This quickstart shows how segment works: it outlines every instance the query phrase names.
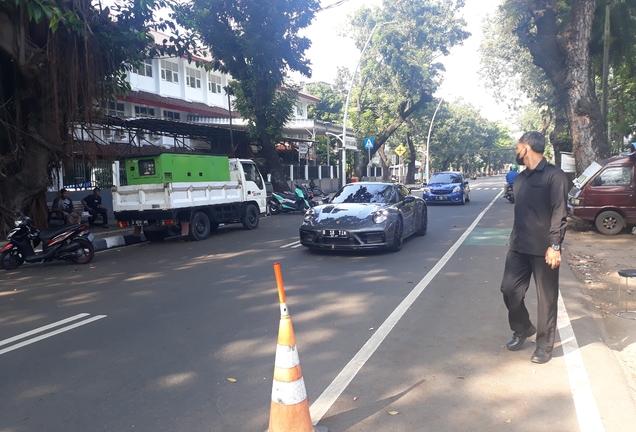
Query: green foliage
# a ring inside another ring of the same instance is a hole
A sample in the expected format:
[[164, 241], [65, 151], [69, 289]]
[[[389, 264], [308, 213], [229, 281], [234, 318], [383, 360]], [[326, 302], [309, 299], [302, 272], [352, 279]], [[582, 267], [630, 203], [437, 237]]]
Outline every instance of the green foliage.
[[[434, 60], [440, 56], [448, 54], [451, 47], [462, 42], [470, 34], [464, 30], [466, 23], [457, 13], [463, 3], [446, 0], [430, 0], [415, 2], [407, 0], [388, 1], [384, 0], [380, 8], [364, 7], [354, 14], [351, 25], [351, 31], [358, 47], [362, 48], [373, 28], [378, 25], [368, 48], [361, 62], [360, 78], [353, 93], [350, 116], [361, 148], [363, 138], [369, 136], [376, 137], [375, 147], [372, 151], [372, 155], [411, 117], [426, 106], [441, 81], [443, 66]], [[366, 164], [366, 151], [359, 172]], [[406, 136], [402, 135], [400, 141]]]
[[[487, 166], [493, 169], [498, 169], [514, 160], [514, 146], [513, 141], [507, 128], [495, 122], [490, 121], [482, 117], [478, 109], [462, 100], [451, 104], [442, 104], [436, 117], [430, 143], [431, 147], [429, 153], [430, 160], [429, 164], [434, 170], [460, 169], [468, 173]], [[429, 120], [425, 120], [425, 125], [428, 126]]]
[[264, 150], [275, 189], [280, 190], [285, 188], [282, 168], [274, 150], [274, 146], [291, 114], [296, 97], [295, 91], [279, 91], [285, 84], [285, 79], [289, 71], [297, 71], [306, 76], [311, 76], [311, 70], [304, 52], [310, 47], [310, 40], [299, 35], [299, 31], [309, 25], [320, 6], [318, 0], [298, 0], [294, 1], [280, 0], [194, 0], [176, 7], [174, 17], [180, 25], [188, 29], [208, 47], [212, 58], [209, 64], [211, 68], [231, 75], [234, 80], [231, 85], [236, 97], [235, 104], [237, 109], [248, 122], [251, 134]]
[[313, 83], [307, 85], [305, 89], [308, 93], [321, 99], [320, 102], [314, 105], [310, 105], [308, 109], [308, 117], [313, 119], [331, 122], [335, 124], [342, 122], [342, 112], [344, 104], [344, 99], [342, 93], [338, 93], [334, 85], [321, 82]]

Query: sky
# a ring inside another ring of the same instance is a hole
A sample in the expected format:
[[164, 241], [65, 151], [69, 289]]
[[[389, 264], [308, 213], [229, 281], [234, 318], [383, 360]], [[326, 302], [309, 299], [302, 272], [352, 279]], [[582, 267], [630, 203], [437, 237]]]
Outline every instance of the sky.
[[[498, 106], [484, 87], [478, 74], [480, 66], [478, 49], [480, 44], [482, 21], [488, 14], [493, 14], [502, 0], [466, 0], [466, 5], [461, 11], [468, 24], [468, 31], [473, 35], [464, 42], [463, 46], [454, 47], [449, 56], [440, 58], [446, 69], [443, 85], [435, 95], [447, 101], [454, 101], [460, 97], [480, 109], [483, 116], [491, 120], [505, 121], [508, 116], [503, 106]], [[381, 4], [381, 0], [346, 0], [342, 5], [319, 12], [311, 25], [303, 33], [312, 40], [312, 46], [306, 53], [312, 64], [312, 79], [292, 75], [296, 81], [323, 81], [333, 83], [336, 77], [338, 66], [344, 66], [351, 70], [355, 67], [360, 55], [351, 39], [339, 36], [347, 22], [347, 16], [364, 5]], [[338, 2], [338, 0], [321, 0], [322, 7]]]

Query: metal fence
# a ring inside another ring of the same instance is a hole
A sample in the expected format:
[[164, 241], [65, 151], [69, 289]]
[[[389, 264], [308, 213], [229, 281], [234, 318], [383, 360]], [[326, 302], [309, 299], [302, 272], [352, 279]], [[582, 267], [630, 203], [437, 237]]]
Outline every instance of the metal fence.
[[[70, 190], [89, 190], [95, 187], [104, 188], [110, 188], [113, 184], [112, 162], [108, 161], [76, 161], [65, 166], [64, 172], [62, 177], [63, 183], [63, 187]], [[127, 185], [125, 166], [121, 163], [119, 176], [121, 185]]]

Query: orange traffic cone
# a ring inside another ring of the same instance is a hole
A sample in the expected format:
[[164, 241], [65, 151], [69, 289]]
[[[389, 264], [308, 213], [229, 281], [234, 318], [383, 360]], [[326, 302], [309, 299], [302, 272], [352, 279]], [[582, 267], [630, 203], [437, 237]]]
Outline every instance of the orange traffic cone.
[[320, 427], [315, 428], [312, 424], [306, 390], [303, 378], [291, 320], [286, 303], [286, 299], [280, 266], [280, 263], [274, 263], [274, 269], [279, 295], [281, 316], [276, 354], [269, 424], [268, 432], [328, 432], [328, 428]]

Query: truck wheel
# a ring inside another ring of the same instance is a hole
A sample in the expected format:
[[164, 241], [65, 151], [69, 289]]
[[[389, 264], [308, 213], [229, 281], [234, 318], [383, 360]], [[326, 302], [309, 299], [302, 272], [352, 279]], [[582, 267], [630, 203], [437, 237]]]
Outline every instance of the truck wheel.
[[257, 228], [259, 223], [259, 212], [257, 208], [254, 204], [250, 204], [246, 207], [244, 216], [241, 219], [244, 228], [248, 230], [252, 230]]
[[618, 213], [613, 211], [606, 211], [599, 214], [596, 219], [595, 222], [596, 227], [600, 233], [607, 235], [615, 235], [621, 232], [625, 226], [624, 218]]
[[210, 221], [207, 215], [203, 212], [198, 211], [194, 215], [190, 224], [190, 228], [188, 236], [192, 240], [199, 241], [204, 240], [209, 237], [210, 231]]
[[165, 230], [148, 230], [144, 229], [144, 235], [148, 241], [153, 242], [160, 242], [164, 240], [168, 235], [168, 232]]

